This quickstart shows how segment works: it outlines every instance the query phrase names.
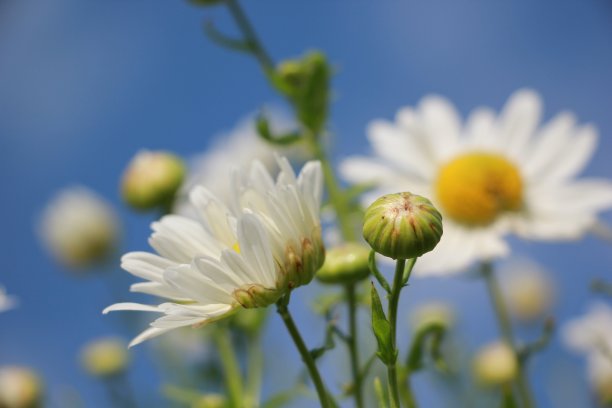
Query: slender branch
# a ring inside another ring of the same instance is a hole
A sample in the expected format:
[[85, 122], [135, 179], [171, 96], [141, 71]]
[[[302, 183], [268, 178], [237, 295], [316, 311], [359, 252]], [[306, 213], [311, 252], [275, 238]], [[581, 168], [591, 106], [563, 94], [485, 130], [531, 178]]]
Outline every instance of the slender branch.
[[358, 342], [357, 319], [357, 303], [355, 293], [356, 288], [354, 284], [350, 284], [345, 287], [347, 298], [347, 302], [349, 318], [349, 348], [351, 363], [351, 367], [353, 379], [353, 390], [356, 407], [361, 408], [363, 407], [363, 396], [362, 377], [360, 374], [360, 365], [357, 340]]
[[[510, 317], [504, 302], [502, 293], [494, 273], [492, 266], [489, 262], [483, 262], [481, 267], [482, 274], [486, 282], [488, 290], [502, 336], [518, 358], [518, 351], [515, 340]], [[525, 408], [531, 408], [535, 406], [532, 394], [525, 370], [525, 364], [519, 360], [519, 371], [517, 377], [516, 384], [522, 401]]]
[[227, 6], [230, 12], [244, 37], [245, 43], [249, 46], [252, 53], [259, 62], [265, 73], [268, 74], [274, 70], [274, 63], [272, 59], [264, 48], [250, 22], [237, 0], [225, 0]]
[[213, 332], [213, 337], [222, 363], [226, 385], [231, 407], [238, 408], [242, 408], [243, 404], [243, 389], [242, 376], [239, 365], [238, 360], [230, 339], [230, 333], [227, 326], [219, 323]]
[[288, 309], [289, 297], [289, 293], [286, 295], [277, 302], [277, 312], [281, 317], [301, 356], [301, 357], [307, 368], [311, 378], [315, 386], [322, 408], [332, 408], [332, 404], [331, 399], [324, 385], [315, 362], [302, 337]]

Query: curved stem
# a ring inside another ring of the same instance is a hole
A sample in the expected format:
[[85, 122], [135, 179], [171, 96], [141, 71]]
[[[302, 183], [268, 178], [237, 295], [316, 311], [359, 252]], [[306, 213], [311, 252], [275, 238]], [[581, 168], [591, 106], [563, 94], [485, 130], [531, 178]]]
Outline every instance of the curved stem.
[[[489, 262], [483, 262], [481, 266], [482, 274], [486, 282], [488, 291], [492, 302], [502, 336], [507, 343], [518, 357], [518, 354], [513, 332], [512, 326], [508, 312], [504, 302], [502, 293], [497, 280], [494, 274], [492, 266]], [[516, 384], [522, 401], [525, 408], [531, 408], [535, 406], [532, 394], [525, 370], [525, 366], [521, 363], [519, 369]]]
[[301, 356], [301, 357], [307, 368], [311, 378], [315, 386], [322, 408], [331, 408], [332, 406], [329, 395], [324, 385], [314, 360], [302, 338], [297, 327], [294, 322], [292, 317], [288, 309], [289, 295], [286, 295], [277, 302], [277, 312], [281, 317]]
[[239, 365], [238, 360], [231, 342], [230, 332], [226, 325], [219, 324], [213, 332], [213, 336], [223, 368], [226, 385], [231, 407], [241, 408], [243, 403], [243, 391], [242, 376]]
[[355, 401], [355, 406], [358, 408], [363, 408], [363, 399], [362, 380], [360, 372], [360, 366], [357, 343], [358, 339], [357, 324], [357, 314], [356, 289], [354, 284], [350, 284], [345, 287], [349, 318], [349, 332], [350, 340], [348, 344], [349, 348], [352, 375], [353, 377], [353, 390]]
[[272, 59], [268, 54], [261, 43], [256, 33], [246, 15], [237, 0], [225, 0], [227, 6], [240, 30], [252, 53], [258, 61], [266, 74], [270, 73], [274, 68], [274, 63]]

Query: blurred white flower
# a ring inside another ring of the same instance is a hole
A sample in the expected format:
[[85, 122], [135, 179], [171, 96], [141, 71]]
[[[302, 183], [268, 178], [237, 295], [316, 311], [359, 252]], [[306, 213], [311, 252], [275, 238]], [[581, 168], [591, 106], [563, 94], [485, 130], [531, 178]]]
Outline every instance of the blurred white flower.
[[164, 315], [151, 323], [151, 327], [132, 341], [133, 345], [178, 327], [187, 326], [198, 327], [226, 316], [241, 307], [250, 308], [267, 306], [275, 302], [287, 291], [311, 281], [324, 259], [319, 216], [322, 191], [322, 175], [320, 162], [307, 162], [297, 178], [287, 159], [278, 158], [280, 169], [276, 184], [261, 162], [254, 162], [249, 168], [232, 174], [232, 198], [226, 205], [202, 185], [194, 188], [189, 196], [199, 218], [199, 222], [179, 215], [168, 215], [152, 225], [154, 232], [148, 242], [161, 256], [144, 252], [131, 252], [122, 258], [122, 267], [130, 273], [149, 281], [132, 285], [131, 290], [164, 297], [174, 301], [156, 306], [128, 303], [121, 303], [110, 306], [104, 312], [119, 310], [135, 310], [156, 312]]
[[563, 326], [561, 334], [566, 345], [573, 349], [586, 355], [587, 359], [587, 372], [592, 386], [599, 398], [606, 402], [612, 401], [612, 308], [606, 304], [600, 302], [592, 304], [586, 314], [568, 322]]
[[591, 125], [577, 126], [573, 114], [562, 113], [540, 128], [541, 99], [534, 91], [522, 90], [512, 95], [499, 116], [487, 108], [480, 108], [471, 113], [464, 125], [450, 101], [438, 96], [426, 96], [416, 109], [404, 108], [398, 112], [395, 123], [377, 120], [369, 126], [368, 136], [377, 157], [352, 157], [345, 160], [340, 169], [344, 177], [353, 183], [374, 182], [378, 187], [364, 198], [367, 205], [382, 194], [408, 191], [430, 198], [444, 216], [444, 234], [435, 251], [422, 257], [417, 264], [416, 274], [443, 274], [463, 270], [473, 262], [505, 256], [511, 251], [503, 237], [511, 232], [530, 239], [550, 240], [579, 238], [595, 223], [598, 212], [612, 207], [612, 183], [606, 180], [574, 180], [575, 176], [585, 167], [596, 148], [597, 132]]
[[110, 377], [122, 373], [125, 369], [128, 363], [129, 357], [126, 350], [126, 343], [121, 339], [114, 337], [104, 337], [92, 341], [85, 345], [81, 351], [81, 360], [83, 367], [88, 374], [97, 377]]
[[118, 245], [120, 227], [118, 219], [112, 207], [104, 200], [95, 193], [84, 187], [73, 187], [61, 191], [47, 206], [43, 213], [39, 228], [40, 235], [44, 243], [58, 261], [70, 267], [81, 268], [92, 266], [106, 259]]
[[518, 361], [514, 352], [505, 342], [495, 342], [485, 346], [480, 349], [474, 359], [474, 373], [477, 380], [483, 385], [488, 385], [492, 386], [508, 384], [516, 377], [519, 369]]
[[512, 260], [501, 268], [502, 275], [502, 287], [509, 310], [513, 316], [520, 320], [529, 321], [542, 317], [551, 309], [554, 299], [554, 283], [547, 273], [547, 272], [533, 262], [522, 259]]
[[[300, 152], [303, 146], [293, 146], [281, 148], [271, 145], [263, 140], [258, 134], [256, 128], [256, 119], [253, 114], [238, 123], [231, 131], [219, 134], [214, 144], [203, 153], [192, 159], [186, 180], [181, 189], [183, 196], [187, 197], [190, 191], [197, 185], [202, 185], [222, 200], [228, 200], [232, 194], [229, 181], [233, 167], [247, 165], [255, 160], [260, 161], [269, 172], [276, 171], [275, 153], [290, 158], [305, 158], [304, 154]], [[266, 112], [273, 134], [293, 131], [295, 126], [292, 121], [278, 111], [273, 110]], [[188, 198], [178, 202], [174, 211], [179, 214], [188, 214], [189, 208]]]
[[7, 408], [33, 408], [39, 406], [42, 391], [40, 381], [35, 373], [28, 368], [16, 366], [5, 366], [0, 368], [0, 407]]
[[2, 286], [0, 284], [0, 312], [3, 312], [12, 309], [16, 307], [18, 303], [18, 299], [14, 296], [10, 295], [7, 294], [6, 289]]

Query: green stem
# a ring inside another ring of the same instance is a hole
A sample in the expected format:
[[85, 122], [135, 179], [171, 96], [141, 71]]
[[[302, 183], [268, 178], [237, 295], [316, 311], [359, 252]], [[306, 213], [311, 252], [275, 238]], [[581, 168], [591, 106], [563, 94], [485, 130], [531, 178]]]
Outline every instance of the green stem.
[[233, 348], [229, 329], [224, 324], [218, 324], [213, 332], [213, 336], [223, 368], [226, 385], [231, 407], [238, 408], [242, 408], [243, 404], [243, 391], [242, 376], [237, 357]]
[[252, 53], [260, 64], [262, 68], [267, 75], [274, 70], [274, 62], [261, 43], [256, 33], [246, 15], [237, 0], [225, 0], [227, 6], [231, 14], [239, 28]]
[[357, 312], [356, 289], [354, 284], [350, 284], [345, 287], [349, 318], [349, 332], [350, 340], [348, 344], [349, 348], [352, 375], [353, 377], [353, 390], [355, 401], [355, 406], [358, 408], [362, 408], [364, 403], [363, 402], [362, 377], [360, 373], [360, 364], [358, 350]]
[[[406, 280], [404, 277], [406, 263], [406, 259], [398, 259], [396, 265], [395, 273], [391, 293], [389, 296], [388, 313], [391, 330], [391, 343], [394, 353], [397, 353], [396, 339], [397, 325], [397, 312], [400, 294], [403, 284], [409, 277], [413, 266], [416, 260], [411, 260], [409, 264], [409, 268], [406, 272], [407, 276]], [[400, 408], [399, 398], [398, 377], [396, 361], [388, 365], [388, 373], [389, 389], [391, 408]], [[416, 406], [412, 393], [410, 385], [409, 377], [407, 377], [405, 383], [408, 407], [412, 408]]]
[[[502, 293], [498, 282], [495, 276], [491, 263], [487, 262], [483, 262], [481, 266], [482, 274], [486, 282], [488, 291], [492, 302], [502, 336], [506, 342], [512, 349], [516, 356], [518, 356], [518, 352], [514, 337], [511, 321], [506, 307], [504, 302]], [[525, 408], [531, 408], [535, 406], [532, 394], [525, 370], [524, 364], [520, 364], [516, 382], [517, 387], [522, 401]]]
[[305, 364], [316, 389], [322, 408], [331, 408], [332, 404], [328, 393], [317, 368], [315, 362], [302, 337], [288, 309], [289, 298], [289, 294], [277, 301], [277, 312], [281, 317], [300, 354], [302, 359]]
[[329, 199], [335, 211], [342, 234], [345, 240], [350, 241], [355, 241], [356, 239], [354, 227], [350, 217], [351, 212], [342, 190], [340, 186], [330, 161], [327, 154], [316, 136], [309, 131], [307, 134], [307, 140], [314, 157], [321, 162], [324, 180], [329, 195]]
[[247, 376], [246, 393], [244, 406], [247, 408], [254, 408], [259, 406], [260, 395], [263, 364], [263, 355], [261, 351], [261, 336], [259, 332], [249, 337], [247, 347], [248, 361]]

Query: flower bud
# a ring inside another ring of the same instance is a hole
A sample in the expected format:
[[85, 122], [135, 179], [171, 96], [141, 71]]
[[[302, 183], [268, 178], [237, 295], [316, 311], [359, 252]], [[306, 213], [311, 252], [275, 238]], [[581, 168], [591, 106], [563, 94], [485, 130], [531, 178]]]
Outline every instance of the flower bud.
[[185, 167], [182, 159], [175, 155], [167, 152], [153, 152], [144, 150], [136, 154], [129, 164], [123, 175], [121, 189], [123, 199], [133, 208], [139, 210], [147, 210], [171, 205], [180, 186], [185, 176]]
[[327, 251], [325, 261], [323, 265], [316, 275], [317, 279], [322, 283], [335, 284], [348, 284], [355, 283], [367, 277], [370, 273], [368, 260], [369, 258], [370, 249], [363, 245], [355, 243], [345, 243]]
[[194, 408], [223, 408], [228, 406], [228, 402], [225, 396], [218, 394], [211, 393], [202, 396], [199, 398], [197, 400], [193, 405]]
[[395, 259], [408, 259], [418, 257], [432, 250], [440, 240], [443, 231], [441, 215], [428, 199], [408, 192], [404, 192], [382, 196], [369, 206], [365, 213], [363, 231], [363, 235], [365, 239], [375, 251], [385, 256]]
[[554, 299], [553, 283], [547, 275], [535, 265], [525, 262], [521, 262], [510, 266], [503, 273], [503, 289], [510, 313], [516, 318], [523, 321], [532, 321], [541, 317], [549, 311], [553, 303]]
[[64, 190], [49, 203], [43, 214], [40, 229], [41, 238], [58, 261], [72, 268], [83, 268], [90, 267], [103, 262], [112, 254], [117, 245], [120, 227], [118, 219], [112, 207], [95, 193], [83, 187], [77, 187]]
[[486, 346], [479, 351], [474, 361], [474, 371], [476, 378], [481, 384], [493, 386], [498, 385], [503, 385], [511, 382], [516, 376], [518, 372], [518, 362], [515, 354], [511, 348], [505, 343], [501, 342], [496, 342]]
[[42, 390], [40, 382], [36, 374], [29, 369], [23, 367], [13, 366], [0, 367], [0, 407], [5, 408], [34, 408], [40, 406]]
[[125, 369], [128, 362], [127, 346], [122, 340], [115, 338], [102, 338], [89, 343], [82, 349], [81, 356], [81, 361], [83, 366], [87, 373], [95, 377], [110, 377], [122, 373]]
[[454, 322], [455, 317], [453, 311], [449, 305], [441, 302], [431, 302], [420, 306], [412, 313], [411, 318], [412, 324], [416, 331], [427, 326], [436, 325], [447, 328], [451, 326]]

